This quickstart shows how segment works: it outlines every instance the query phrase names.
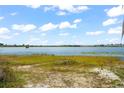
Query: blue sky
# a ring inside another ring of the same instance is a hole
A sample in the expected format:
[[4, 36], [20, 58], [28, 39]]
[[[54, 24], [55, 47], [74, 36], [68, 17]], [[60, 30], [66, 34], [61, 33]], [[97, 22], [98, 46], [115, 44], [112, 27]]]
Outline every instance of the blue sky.
[[61, 45], [75, 44], [79, 45], [80, 44], [84, 45], [84, 44], [88, 45], [97, 44], [103, 44], [120, 43], [121, 35], [121, 29], [122, 15], [124, 15], [124, 11], [122, 11], [121, 6], [109, 6], [101, 5], [103, 6], [98, 5], [82, 6], [65, 6], [61, 5], [51, 6], [53, 5], [45, 6], [41, 6], [37, 5], [33, 6], [22, 6], [24, 5], [18, 6], [14, 5], [2, 6], [1, 4], [0, 9], [0, 41], [1, 43], [10, 44], [23, 44], [52, 45], [56, 45], [63, 44]]

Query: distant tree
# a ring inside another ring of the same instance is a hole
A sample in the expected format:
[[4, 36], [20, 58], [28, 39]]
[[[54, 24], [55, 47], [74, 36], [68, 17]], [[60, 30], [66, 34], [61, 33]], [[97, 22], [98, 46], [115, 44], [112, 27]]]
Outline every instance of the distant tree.
[[5, 44], [1, 43], [0, 42], [0, 46], [3, 46]]
[[30, 45], [26, 45], [25, 48], [29, 48]]
[[25, 45], [26, 44], [22, 44], [23, 48]]
[[16, 43], [15, 45], [14, 43], [14, 47], [17, 47]]
[[104, 47], [104, 44], [99, 45], [102, 47]]

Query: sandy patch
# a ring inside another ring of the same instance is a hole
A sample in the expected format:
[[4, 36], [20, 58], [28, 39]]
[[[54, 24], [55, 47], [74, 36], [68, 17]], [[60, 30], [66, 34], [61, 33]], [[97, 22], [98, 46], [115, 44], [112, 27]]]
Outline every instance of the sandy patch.
[[[78, 88], [85, 87], [83, 88], [88, 87], [86, 88], [94, 86], [93, 85], [92, 80], [93, 82], [93, 78], [87, 78], [86, 79], [85, 74], [81, 73], [80, 74], [76, 73], [56, 73], [48, 72], [44, 73], [45, 77], [44, 75], [45, 79], [42, 81], [38, 80], [40, 81], [36, 83], [31, 82], [31, 81], [26, 83], [29, 83], [23, 87], [28, 87], [28, 88], [32, 87], [47, 88], [51, 88], [55, 87], [58, 88], [56, 87], [62, 88], [60, 87], [67, 88], [71, 87], [76, 88]], [[39, 74], [39, 76], [43, 77], [42, 76], [42, 75]]]
[[111, 71], [106, 69], [96, 68], [91, 71], [98, 73], [98, 75], [104, 78], [110, 79], [113, 80], [120, 80], [120, 78], [115, 74]]

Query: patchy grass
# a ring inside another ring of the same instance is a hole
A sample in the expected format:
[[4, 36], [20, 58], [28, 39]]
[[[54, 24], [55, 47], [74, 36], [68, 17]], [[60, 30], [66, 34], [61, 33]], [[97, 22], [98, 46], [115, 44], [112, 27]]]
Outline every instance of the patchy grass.
[[[0, 87], [45, 87], [57, 87], [55, 86], [64, 87], [100, 87], [98, 86], [105, 87], [110, 87], [120, 86], [120, 84], [122, 88], [122, 83], [119, 81], [109, 81], [109, 84], [107, 83], [104, 84], [105, 81], [108, 81], [104, 79], [103, 78], [99, 79], [99, 76], [96, 74], [91, 75], [90, 69], [91, 70], [92, 68], [96, 68], [112, 70], [113, 72], [123, 80], [124, 76], [124, 72], [123, 74], [124, 68], [124, 62], [120, 60], [119, 59], [119, 58], [112, 57], [92, 56], [64, 56], [44, 55], [22, 55], [18, 56], [14, 55], [0, 55], [0, 69], [2, 69], [5, 74], [3, 78], [3, 79], [0, 80]], [[106, 86], [110, 84], [111, 85], [111, 86]], [[75, 82], [70, 82], [73, 80]], [[103, 80], [101, 83], [99, 82], [102, 80]], [[57, 84], [60, 83], [59, 85]], [[114, 72], [113, 70], [114, 68]], [[81, 80], [82, 78], [82, 82]], [[111, 84], [113, 84], [113, 86], [112, 85]]]
[[124, 79], [124, 68], [120, 67], [122, 68], [115, 69], [115, 74], [117, 74], [123, 81]]

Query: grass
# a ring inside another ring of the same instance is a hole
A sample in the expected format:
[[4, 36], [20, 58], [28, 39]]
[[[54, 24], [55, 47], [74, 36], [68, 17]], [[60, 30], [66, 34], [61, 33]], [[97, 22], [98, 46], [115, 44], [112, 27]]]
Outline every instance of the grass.
[[[110, 69], [112, 68], [116, 69], [116, 75], [117, 75], [122, 79], [124, 78], [124, 74], [123, 72], [124, 68], [122, 66], [121, 68], [119, 67], [124, 65], [124, 62], [122, 61], [118, 58], [114, 57], [90, 56], [63, 56], [45, 55], [23, 55], [18, 56], [14, 55], [0, 55], [0, 69], [2, 69], [5, 74], [3, 78], [4, 79], [0, 79], [0, 87], [24, 87], [26, 83], [29, 80], [33, 82], [31, 83], [41, 82], [46, 79], [50, 76], [53, 75], [49, 73], [58, 74], [56, 75], [60, 74], [65, 75], [74, 73], [79, 74], [83, 74], [81, 73], [88, 75], [89, 71], [92, 68], [97, 67]], [[67, 79], [63, 79], [64, 81], [67, 85], [67, 86], [71, 86], [71, 84], [70, 80], [65, 81]]]
[[124, 68], [119, 68], [115, 70], [115, 72], [123, 81], [124, 79]]
[[62, 65], [66, 66], [71, 65], [75, 65], [76, 64], [77, 66], [78, 62], [74, 60], [69, 59], [71, 60], [65, 59], [61, 60], [60, 60], [54, 63], [54, 65], [58, 65], [62, 66]]
[[24, 82], [20, 77], [22, 76], [20, 74], [15, 72], [14, 70], [7, 66], [3, 66], [5, 67], [0, 67], [0, 70], [3, 72], [1, 73], [2, 75], [0, 79], [0, 86], [1, 88], [8, 87], [22, 87], [24, 83]]

